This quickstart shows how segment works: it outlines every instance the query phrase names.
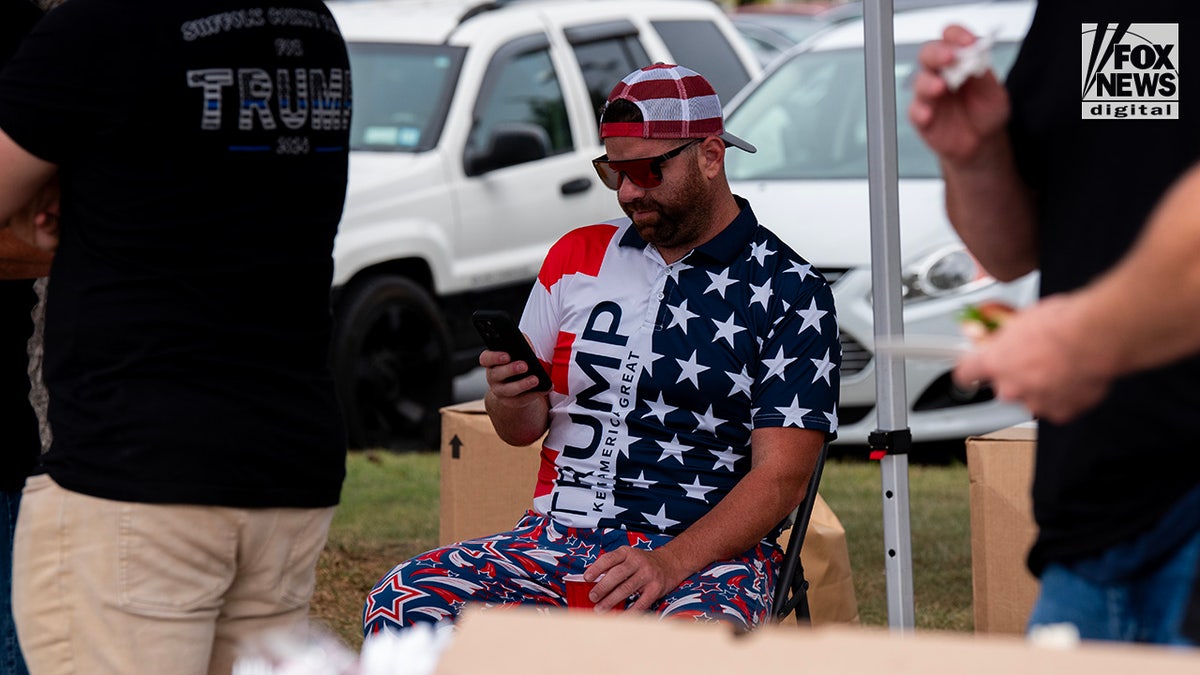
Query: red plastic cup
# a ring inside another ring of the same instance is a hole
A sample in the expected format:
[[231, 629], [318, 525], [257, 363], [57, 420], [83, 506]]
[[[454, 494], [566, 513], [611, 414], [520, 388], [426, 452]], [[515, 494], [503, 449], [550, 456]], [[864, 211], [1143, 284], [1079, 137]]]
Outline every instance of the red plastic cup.
[[[580, 609], [593, 610], [596, 605], [590, 598], [589, 594], [596, 584], [596, 582], [585, 581], [582, 574], [569, 574], [564, 576], [567, 607], [571, 609]], [[609, 611], [622, 611], [623, 607], [620, 604]]]
[[570, 574], [564, 576], [567, 606], [573, 609], [587, 609], [595, 607], [595, 603], [591, 601], [589, 594], [596, 583], [585, 581], [583, 575], [579, 574]]

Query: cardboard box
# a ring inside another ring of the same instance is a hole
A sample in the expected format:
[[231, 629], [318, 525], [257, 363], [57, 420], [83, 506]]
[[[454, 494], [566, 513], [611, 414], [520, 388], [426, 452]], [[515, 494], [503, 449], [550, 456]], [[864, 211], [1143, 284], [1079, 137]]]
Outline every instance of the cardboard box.
[[[531, 506], [540, 460], [541, 441], [521, 448], [510, 446], [497, 437], [481, 401], [473, 401], [442, 408], [442, 444], [440, 450], [440, 509], [439, 544], [443, 545], [511, 529]], [[818, 494], [801, 555], [801, 562], [810, 585], [808, 596], [813, 625], [832, 623], [856, 623], [859, 619], [844, 528], [833, 512]]]
[[497, 437], [484, 408], [482, 399], [442, 408], [442, 445], [440, 451], [440, 505], [439, 546], [512, 529], [531, 506], [540, 460], [541, 441], [522, 447], [509, 446]]
[[1032, 514], [1031, 491], [1036, 439], [1036, 425], [1026, 424], [967, 439], [973, 583], [974, 621], [976, 632], [1023, 634], [1038, 591], [1038, 581], [1027, 569], [1024, 561], [1037, 533]]
[[740, 636], [723, 625], [661, 620], [644, 615], [622, 614], [601, 615], [567, 610], [542, 613], [530, 608], [479, 611], [468, 608], [440, 659], [435, 672], [441, 675], [477, 675], [481, 673], [522, 673], [539, 670], [585, 675], [684, 673], [691, 675], [725, 675], [753, 672], [837, 673], [841, 675], [1014, 675], [1062, 675], [1070, 672], [1097, 675], [1159, 674], [1164, 675], [1193, 675], [1200, 671], [1200, 651], [1113, 643], [1085, 643], [1070, 649], [1037, 648], [1016, 637], [942, 633], [899, 633], [878, 629], [843, 626], [809, 629], [781, 626], [767, 626]]

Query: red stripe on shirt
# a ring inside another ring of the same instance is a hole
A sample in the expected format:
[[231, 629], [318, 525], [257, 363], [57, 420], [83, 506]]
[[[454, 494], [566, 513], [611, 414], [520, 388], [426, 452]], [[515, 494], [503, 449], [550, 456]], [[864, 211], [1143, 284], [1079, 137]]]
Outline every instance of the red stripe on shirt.
[[538, 276], [538, 281], [548, 290], [564, 277], [574, 274], [583, 274], [594, 277], [598, 275], [608, 245], [618, 228], [607, 223], [580, 228], [566, 235], [552, 246]]

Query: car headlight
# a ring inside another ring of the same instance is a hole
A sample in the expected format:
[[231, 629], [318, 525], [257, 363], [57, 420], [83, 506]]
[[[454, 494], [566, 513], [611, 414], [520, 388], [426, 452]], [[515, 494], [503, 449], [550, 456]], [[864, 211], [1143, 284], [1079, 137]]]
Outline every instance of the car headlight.
[[960, 242], [937, 249], [909, 264], [903, 269], [901, 277], [901, 293], [903, 302], [908, 303], [972, 291], [996, 282]]
[[906, 267], [902, 273], [902, 297], [905, 302], [912, 302], [970, 291], [996, 282], [960, 242], [939, 249], [925, 256]]

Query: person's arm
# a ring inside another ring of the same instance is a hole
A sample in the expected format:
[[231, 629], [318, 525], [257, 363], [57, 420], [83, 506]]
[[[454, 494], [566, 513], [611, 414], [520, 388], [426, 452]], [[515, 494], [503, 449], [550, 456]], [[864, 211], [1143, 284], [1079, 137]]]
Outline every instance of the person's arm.
[[489, 387], [484, 399], [485, 407], [494, 428], [500, 438], [511, 445], [522, 446], [535, 442], [545, 433], [549, 424], [549, 402], [547, 393], [534, 391], [538, 382], [537, 377], [532, 375], [511, 383], [503, 382], [510, 377], [527, 372], [528, 366], [522, 361], [513, 361], [507, 352], [485, 350], [479, 358], [480, 365], [486, 369], [486, 378]]
[[27, 227], [22, 227], [20, 222], [13, 223], [9, 220], [34, 199], [40, 189], [52, 179], [56, 170], [55, 165], [39, 158], [25, 150], [0, 129], [0, 230], [12, 226], [17, 235], [33, 243], [32, 223]]
[[1058, 422], [1067, 421], [1100, 400], [1116, 376], [1159, 366], [1200, 351], [1200, 323], [1194, 319], [1200, 304], [1200, 165], [1186, 173], [1160, 202], [1134, 248], [1113, 269], [1089, 285], [1072, 293], [1051, 296], [1010, 318], [998, 332], [959, 362], [954, 377], [961, 383], [989, 381], [1001, 399], [1022, 402], [1034, 415]]
[[33, 279], [46, 276], [49, 272], [53, 254], [38, 247], [31, 245], [14, 233], [13, 228], [2, 228], [0, 232], [0, 279], [8, 280], [23, 279]]
[[664, 546], [651, 551], [626, 546], [604, 554], [585, 571], [585, 580], [594, 581], [603, 575], [591, 593], [599, 612], [607, 611], [636, 593], [638, 597], [630, 609], [644, 610], [692, 575], [715, 561], [732, 558], [752, 548], [801, 502], [825, 438], [824, 432], [792, 428], [759, 428], [752, 431], [752, 468], [719, 504]]
[[938, 156], [945, 182], [947, 215], [968, 248], [990, 274], [1003, 281], [1011, 281], [1037, 268], [1035, 221], [1031, 191], [1018, 174], [1007, 130], [1011, 107], [1007, 92], [991, 71], [982, 76], [970, 78], [955, 91], [951, 91], [939, 71], [954, 62], [955, 48], [972, 44], [977, 38], [961, 26], [949, 26], [942, 39], [922, 45], [918, 59], [920, 68], [914, 82], [914, 97], [909, 109], [910, 120], [925, 141]]
[[[41, 187], [33, 199], [7, 221], [7, 227], [0, 228], [0, 279], [30, 279], [47, 276], [53, 257], [52, 249], [57, 242], [57, 232], [59, 192], [57, 179], [53, 178]], [[29, 242], [31, 238], [40, 244], [36, 245]]]
[[1099, 344], [1105, 351], [1102, 360], [1113, 374], [1119, 375], [1166, 364], [1200, 350], [1200, 322], [1196, 321], [1196, 312], [1200, 305], [1200, 165], [1196, 165], [1177, 181], [1156, 207], [1136, 245], [1117, 267], [1078, 294], [1080, 331], [1083, 335], [1104, 335]]
[[54, 180], [56, 167], [24, 150], [4, 132], [0, 129], [0, 278], [9, 279], [35, 278], [48, 273], [51, 253], [57, 243], [57, 190]]

